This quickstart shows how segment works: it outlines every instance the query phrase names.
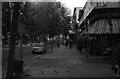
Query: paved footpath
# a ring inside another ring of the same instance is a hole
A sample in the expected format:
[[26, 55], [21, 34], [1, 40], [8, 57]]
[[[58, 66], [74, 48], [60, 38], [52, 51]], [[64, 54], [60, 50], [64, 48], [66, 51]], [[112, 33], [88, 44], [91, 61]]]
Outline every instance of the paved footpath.
[[61, 48], [56, 47], [53, 52], [49, 52], [43, 55], [38, 55], [33, 58], [30, 59], [30, 63], [24, 67], [24, 75], [30, 77], [115, 77], [113, 71], [112, 71], [110, 63], [111, 59], [102, 57], [89, 56], [87, 59], [84, 55], [84, 54], [78, 52], [74, 46], [72, 49], [66, 49], [66, 47], [64, 46], [59, 47]]

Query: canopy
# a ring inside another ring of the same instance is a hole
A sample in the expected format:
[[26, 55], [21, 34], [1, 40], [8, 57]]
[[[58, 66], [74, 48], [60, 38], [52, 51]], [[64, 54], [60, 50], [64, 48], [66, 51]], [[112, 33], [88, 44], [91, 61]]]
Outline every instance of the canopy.
[[88, 33], [87, 30], [83, 31], [82, 34], [110, 34], [110, 27], [112, 29], [112, 33], [117, 34], [115, 33], [120, 33], [120, 19], [111, 19], [111, 23], [112, 25], [111, 27], [108, 23], [108, 20], [106, 19], [102, 19], [98, 20], [93, 24], [88, 27]]

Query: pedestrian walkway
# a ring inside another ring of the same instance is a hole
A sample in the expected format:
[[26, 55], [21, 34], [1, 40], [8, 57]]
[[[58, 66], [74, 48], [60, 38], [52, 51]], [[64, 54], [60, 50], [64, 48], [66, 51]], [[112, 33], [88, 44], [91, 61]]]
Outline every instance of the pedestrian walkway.
[[39, 58], [46, 58], [57, 59], [61, 58], [59, 59], [64, 58], [77, 58], [84, 57], [82, 54], [80, 57], [80, 54], [76, 49], [74, 46], [72, 49], [67, 48], [63, 45], [59, 46], [61, 47], [56, 47], [52, 50], [54, 51], [52, 53], [50, 49], [49, 53], [42, 56]]
[[110, 61], [112, 60], [110, 59], [102, 58], [92, 57], [94, 56], [86, 58], [83, 54], [78, 52], [74, 46], [72, 49], [66, 49], [66, 47], [64, 46], [59, 47], [61, 48], [56, 47], [53, 52], [49, 52], [44, 55], [39, 55], [32, 59], [31, 62], [32, 63], [28, 63], [30, 64], [24, 67], [25, 74], [26, 76], [35, 77], [114, 77], [114, 74], [111, 68], [111, 66], [109, 62]]

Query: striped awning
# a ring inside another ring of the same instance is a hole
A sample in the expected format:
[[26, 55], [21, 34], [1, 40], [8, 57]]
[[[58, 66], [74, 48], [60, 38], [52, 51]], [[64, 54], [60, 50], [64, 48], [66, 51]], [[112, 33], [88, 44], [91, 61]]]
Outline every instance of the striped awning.
[[120, 19], [111, 19], [112, 27], [108, 24], [108, 20], [106, 19], [99, 19], [101, 20], [97, 20], [94, 24], [89, 26], [88, 29], [88, 33], [87, 30], [83, 31], [82, 34], [110, 34], [111, 32], [110, 31], [110, 27], [112, 29], [112, 33], [120, 33]]

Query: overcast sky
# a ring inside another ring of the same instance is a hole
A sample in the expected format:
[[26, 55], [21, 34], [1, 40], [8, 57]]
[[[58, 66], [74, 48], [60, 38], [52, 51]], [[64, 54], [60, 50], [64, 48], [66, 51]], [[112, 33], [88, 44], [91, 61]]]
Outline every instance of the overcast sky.
[[70, 9], [73, 13], [74, 7], [84, 7], [85, 4], [87, 0], [57, 0], [55, 1], [60, 1], [65, 4], [66, 4], [67, 7], [70, 8]]

